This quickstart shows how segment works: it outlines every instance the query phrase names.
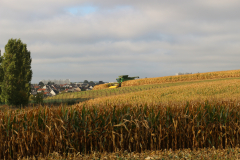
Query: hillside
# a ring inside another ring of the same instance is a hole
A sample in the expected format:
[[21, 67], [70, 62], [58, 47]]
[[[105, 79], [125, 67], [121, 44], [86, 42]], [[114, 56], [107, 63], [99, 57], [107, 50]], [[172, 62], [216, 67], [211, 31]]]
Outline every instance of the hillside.
[[[134, 80], [126, 81], [122, 83], [122, 87], [131, 86], [135, 86], [153, 84], [160, 84], [178, 82], [184, 82], [201, 80], [216, 79], [228, 78], [233, 77], [240, 77], [240, 70], [231, 70], [227, 71], [209, 72], [204, 73], [200, 73], [184, 75], [174, 76], [166, 76], [162, 77], [148, 78], [138, 79]], [[108, 84], [102, 84], [94, 87], [94, 90], [102, 89], [107, 88], [109, 87]]]
[[193, 83], [199, 83], [213, 81], [218, 81], [228, 79], [239, 79], [240, 77], [240, 70], [232, 70], [228, 71], [212, 72], [204, 73], [200, 73], [188, 75], [173, 76], [169, 76], [152, 78], [139, 79], [135, 80], [126, 81], [122, 83], [122, 87], [114, 89], [110, 89], [108, 88], [110, 84], [103, 84], [95, 86], [92, 91], [87, 91], [71, 93], [64, 93], [53, 97], [49, 97], [43, 101], [46, 103], [61, 103], [61, 102], [70, 104], [87, 101], [88, 100], [101, 97], [124, 94], [128, 93], [141, 91], [154, 89], [155, 88], [166, 88], [164, 87], [183, 85]]
[[[237, 76], [239, 71], [230, 71], [219, 74], [210, 74], [204, 78], [196, 79], [197, 75], [193, 75], [192, 78], [177, 78], [173, 79], [164, 77], [153, 80], [130, 83], [126, 86], [114, 89], [103, 89], [74, 93], [67, 93], [57, 98], [74, 99], [84, 99], [86, 100], [73, 105], [61, 105], [49, 108], [48, 106], [34, 108], [30, 108], [5, 112], [1, 112], [0, 116], [1, 134], [3, 138], [0, 143], [7, 146], [0, 146], [0, 160], [3, 155], [10, 156], [14, 154], [14, 146], [24, 146], [20, 155], [25, 156], [34, 154], [43, 153], [43, 157], [50, 157], [48, 154], [58, 150], [60, 157], [64, 157], [63, 152], [73, 153], [73, 149], [81, 158], [98, 157], [116, 157], [116, 155], [122, 157], [140, 157], [139, 151], [143, 159], [147, 155], [158, 159], [165, 158], [171, 159], [173, 155], [180, 159], [183, 155], [195, 157], [203, 156], [210, 159], [212, 156], [221, 157], [223, 152], [230, 153], [230, 147], [232, 155], [228, 157], [233, 159], [239, 156], [237, 148], [240, 142], [239, 122], [240, 120], [240, 77]], [[215, 149], [213, 154], [209, 154], [202, 148]], [[31, 135], [30, 141], [28, 136], [24, 135]], [[20, 137], [22, 141], [16, 141]], [[10, 140], [9, 136], [13, 136]]]
[[201, 101], [210, 100], [208, 101], [217, 100], [223, 100], [236, 99], [236, 100], [240, 99], [240, 78], [229, 78], [227, 79], [209, 80], [190, 82], [186, 83], [182, 82], [174, 83], [166, 85], [153, 85], [153, 88], [149, 90], [146, 90], [131, 92], [119, 95], [115, 95], [104, 97], [93, 99], [86, 102], [79, 103], [78, 106], [83, 106], [81, 105], [90, 106], [100, 106], [107, 105], [111, 106], [120, 104], [123, 105], [128, 105], [130, 104], [134, 106], [147, 105], [151, 105], [166, 104], [170, 103], [179, 104], [185, 103], [188, 101]]

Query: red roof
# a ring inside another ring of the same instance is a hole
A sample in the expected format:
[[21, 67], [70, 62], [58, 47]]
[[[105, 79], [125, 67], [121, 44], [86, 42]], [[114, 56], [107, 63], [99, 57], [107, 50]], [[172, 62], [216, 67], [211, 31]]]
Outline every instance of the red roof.
[[39, 88], [39, 86], [34, 86], [34, 88]]

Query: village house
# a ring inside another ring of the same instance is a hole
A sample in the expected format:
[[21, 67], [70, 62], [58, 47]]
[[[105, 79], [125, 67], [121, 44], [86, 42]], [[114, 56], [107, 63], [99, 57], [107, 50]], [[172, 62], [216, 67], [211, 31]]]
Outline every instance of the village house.
[[40, 93], [45, 91], [47, 89], [39, 88], [37, 91], [37, 93]]
[[95, 85], [100, 84], [106, 83], [102, 81], [99, 81], [99, 83], [90, 82], [88, 83], [73, 83], [55, 84], [49, 84], [51, 85], [45, 84], [42, 88], [40, 85], [36, 84], [31, 84], [31, 93], [32, 95], [36, 95], [38, 93], [43, 92], [44, 94], [44, 96], [54, 96], [62, 92], [62, 91], [67, 92], [78, 92], [87, 90], [91, 90], [93, 89]]

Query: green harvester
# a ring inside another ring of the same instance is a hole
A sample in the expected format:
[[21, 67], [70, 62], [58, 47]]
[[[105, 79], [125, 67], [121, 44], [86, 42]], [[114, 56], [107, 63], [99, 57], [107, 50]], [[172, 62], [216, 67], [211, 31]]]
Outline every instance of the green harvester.
[[125, 81], [132, 80], [136, 79], [134, 78], [139, 78], [139, 76], [132, 77], [128, 77], [128, 75], [120, 75], [122, 76], [118, 76], [120, 77], [116, 79], [117, 81], [117, 82], [114, 86], [108, 87], [111, 88], [116, 88], [121, 87], [121, 83]]

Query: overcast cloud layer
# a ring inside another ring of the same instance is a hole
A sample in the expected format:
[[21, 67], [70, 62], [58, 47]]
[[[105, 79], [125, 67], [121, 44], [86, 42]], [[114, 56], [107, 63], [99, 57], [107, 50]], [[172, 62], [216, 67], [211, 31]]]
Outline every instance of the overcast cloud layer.
[[22, 42], [27, 44], [28, 49], [31, 53], [33, 74], [32, 83], [37, 83], [43, 79], [70, 79], [71, 82], [79, 82], [85, 80], [115, 82], [117, 77], [124, 74], [131, 76], [140, 76], [140, 78], [174, 75], [179, 72], [191, 72], [193, 73], [240, 69], [240, 9], [240, 0], [234, 0], [122, 0], [64, 0], [64, 2], [57, 0], [0, 0], [0, 48], [4, 53], [4, 47], [11, 38], [17, 39], [20, 38]]

